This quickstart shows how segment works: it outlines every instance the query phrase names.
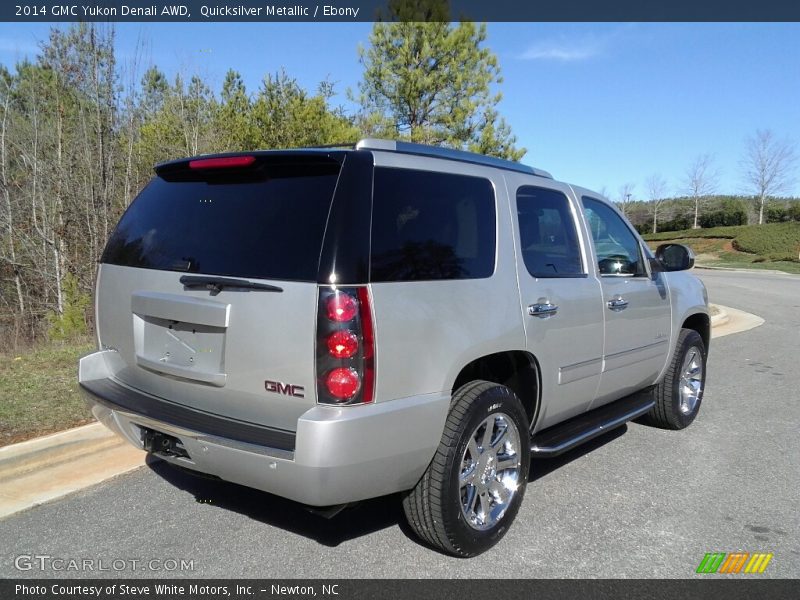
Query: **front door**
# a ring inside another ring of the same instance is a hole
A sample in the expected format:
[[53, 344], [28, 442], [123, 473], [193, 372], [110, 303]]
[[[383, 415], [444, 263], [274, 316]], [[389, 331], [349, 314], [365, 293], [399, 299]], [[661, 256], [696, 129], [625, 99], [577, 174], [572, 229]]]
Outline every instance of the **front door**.
[[671, 323], [671, 314], [668, 290], [662, 273], [651, 274], [638, 238], [623, 218], [609, 205], [595, 198], [583, 196], [583, 208], [592, 239], [603, 296], [603, 308], [605, 327], [604, 367], [599, 389], [593, 407], [609, 402], [654, 383], [664, 366], [668, 355]]

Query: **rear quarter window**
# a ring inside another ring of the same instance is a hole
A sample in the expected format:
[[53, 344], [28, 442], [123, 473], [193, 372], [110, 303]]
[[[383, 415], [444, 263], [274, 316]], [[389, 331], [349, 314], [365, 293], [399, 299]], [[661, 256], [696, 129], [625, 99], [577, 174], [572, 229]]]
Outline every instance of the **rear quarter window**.
[[494, 189], [490, 181], [483, 178], [407, 169], [375, 168], [371, 252], [371, 280], [375, 282], [437, 280], [487, 278], [494, 272], [496, 236], [496, 223]]

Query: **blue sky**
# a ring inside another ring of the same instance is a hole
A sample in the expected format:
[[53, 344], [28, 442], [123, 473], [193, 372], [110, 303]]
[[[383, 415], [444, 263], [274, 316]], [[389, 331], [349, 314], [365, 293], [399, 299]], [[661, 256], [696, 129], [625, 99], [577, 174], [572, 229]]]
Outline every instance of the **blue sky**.
[[[646, 197], [645, 179], [657, 172], [668, 182], [668, 194], [679, 193], [689, 163], [700, 154], [710, 153], [715, 157], [721, 193], [745, 193], [739, 166], [746, 137], [759, 129], [771, 129], [779, 136], [800, 145], [800, 24], [595, 24], [489, 23], [487, 45], [498, 55], [504, 78], [501, 111], [528, 152], [523, 162], [551, 171], [556, 178], [587, 186], [616, 198], [623, 183], [634, 183], [634, 197]], [[334, 102], [348, 106], [345, 90], [356, 87], [361, 74], [356, 47], [367, 42], [371, 24], [301, 24], [154, 23], [148, 24], [116, 24], [120, 62], [129, 62], [138, 43], [143, 41], [145, 62], [156, 64], [172, 76], [178, 70], [200, 74], [218, 88], [229, 66], [241, 72], [250, 90], [254, 92], [263, 76], [283, 68], [309, 89], [326, 77], [335, 82], [339, 94]], [[0, 62], [10, 65], [23, 55], [34, 56], [39, 41], [47, 37], [48, 25], [1, 23], [0, 28]], [[800, 197], [800, 164], [791, 193]]]

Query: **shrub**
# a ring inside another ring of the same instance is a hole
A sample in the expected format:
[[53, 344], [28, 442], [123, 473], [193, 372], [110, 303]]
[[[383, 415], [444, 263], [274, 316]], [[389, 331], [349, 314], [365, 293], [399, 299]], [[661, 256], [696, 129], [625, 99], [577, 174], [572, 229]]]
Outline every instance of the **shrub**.
[[77, 278], [73, 275], [68, 273], [62, 282], [63, 304], [63, 314], [58, 314], [55, 310], [48, 313], [47, 317], [49, 325], [48, 335], [51, 340], [73, 340], [87, 334], [86, 312], [91, 302], [90, 296], [80, 290]]
[[738, 226], [747, 224], [747, 212], [742, 208], [716, 211], [700, 216], [699, 223], [702, 228], [707, 228], [725, 226]]
[[679, 231], [692, 228], [693, 222], [693, 217], [685, 216], [680, 216], [667, 221], [658, 222], [658, 231]]
[[764, 217], [765, 223], [778, 223], [790, 220], [789, 218], [787, 209], [781, 206], [765, 206]]
[[734, 237], [733, 246], [740, 251], [753, 253], [774, 261], [779, 260], [797, 261], [800, 248], [800, 224], [790, 222], [761, 226], [756, 226], [745, 228]]
[[633, 224], [636, 231], [642, 235], [646, 234], [652, 231], [652, 223], [643, 223], [641, 224]]

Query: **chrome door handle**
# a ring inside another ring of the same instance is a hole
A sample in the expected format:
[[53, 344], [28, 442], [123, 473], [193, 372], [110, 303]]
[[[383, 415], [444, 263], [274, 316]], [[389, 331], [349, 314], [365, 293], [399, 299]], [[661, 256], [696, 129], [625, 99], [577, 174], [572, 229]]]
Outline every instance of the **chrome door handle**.
[[529, 315], [541, 318], [545, 318], [553, 316], [558, 312], [558, 306], [547, 301], [547, 302], [529, 305], [528, 310]]
[[619, 311], [623, 310], [628, 307], [628, 302], [619, 295], [612, 298], [614, 299], [609, 300], [607, 304], [609, 309], [615, 311]]

